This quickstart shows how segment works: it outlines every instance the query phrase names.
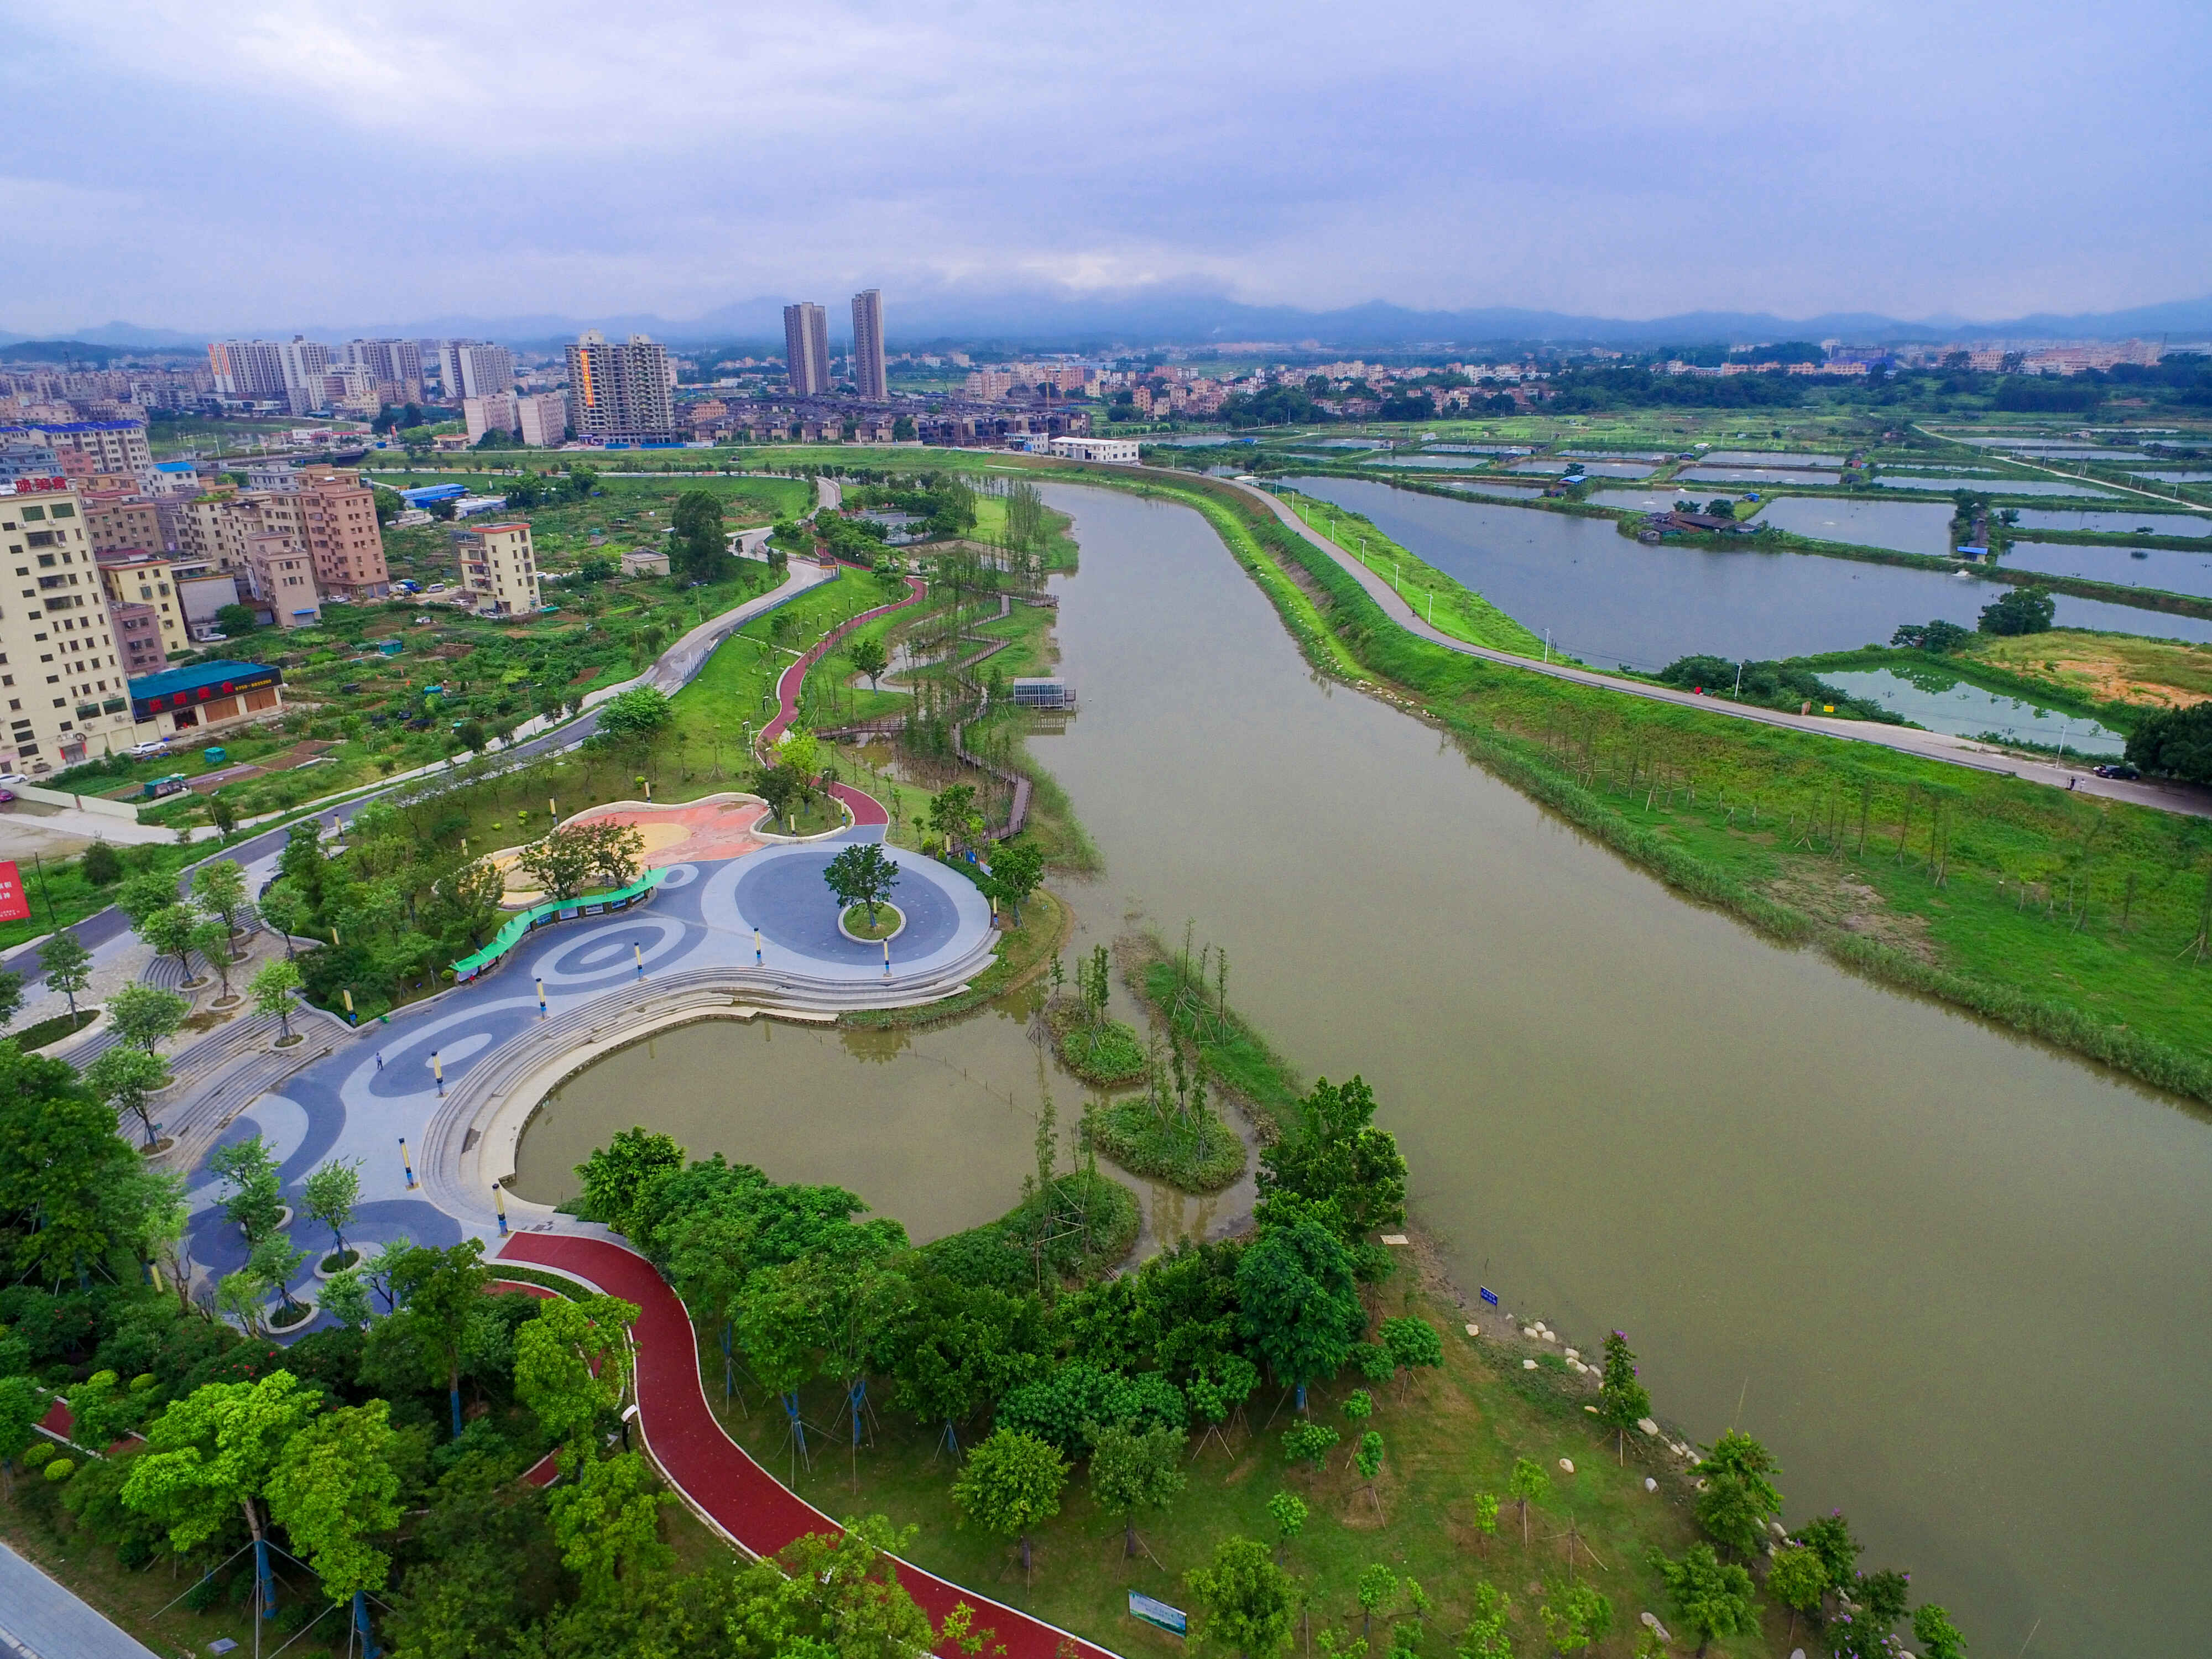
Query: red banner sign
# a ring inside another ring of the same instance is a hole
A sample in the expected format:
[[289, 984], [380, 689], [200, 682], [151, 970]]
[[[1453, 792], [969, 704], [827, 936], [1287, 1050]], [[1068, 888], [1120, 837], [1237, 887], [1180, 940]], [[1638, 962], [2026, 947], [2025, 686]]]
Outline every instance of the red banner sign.
[[31, 910], [27, 892], [21, 878], [18, 866], [14, 861], [0, 862], [0, 921], [20, 921], [30, 919]]

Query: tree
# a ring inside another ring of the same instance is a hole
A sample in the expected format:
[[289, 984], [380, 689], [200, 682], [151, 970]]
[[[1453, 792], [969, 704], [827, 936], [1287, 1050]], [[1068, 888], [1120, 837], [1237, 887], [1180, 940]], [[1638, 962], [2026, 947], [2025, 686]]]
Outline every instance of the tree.
[[1021, 907], [1042, 881], [1044, 860], [1041, 851], [1024, 835], [1000, 843], [992, 853], [989, 869], [1000, 896], [1012, 907], [1016, 926], [1019, 926]]
[[81, 1290], [89, 1285], [89, 1270], [120, 1246], [131, 1243], [145, 1218], [131, 1206], [146, 1200], [137, 1156], [118, 1135], [113, 1113], [94, 1099], [68, 1065], [0, 1042], [0, 1241], [7, 1244], [16, 1274], [36, 1273], [51, 1284], [73, 1273]]
[[232, 962], [232, 935], [229, 928], [220, 917], [206, 916], [195, 919], [191, 924], [189, 936], [191, 948], [198, 953], [206, 965], [214, 969], [221, 982], [222, 996], [227, 1000], [230, 995], [228, 976]]
[[594, 847], [580, 827], [563, 826], [521, 848], [515, 858], [541, 890], [557, 902], [572, 899], [583, 890], [592, 873]]
[[1679, 1620], [1698, 1638], [1698, 1654], [1702, 1656], [1712, 1640], [1751, 1632], [1758, 1628], [1750, 1576], [1742, 1566], [1721, 1563], [1710, 1544], [1692, 1546], [1679, 1561], [1672, 1560], [1655, 1548], [1646, 1557], [1665, 1584]]
[[549, 1502], [555, 1538], [562, 1551], [562, 1563], [579, 1576], [586, 1600], [606, 1599], [623, 1579], [663, 1569], [674, 1553], [658, 1539], [657, 1516], [661, 1505], [676, 1501], [673, 1494], [652, 1492], [652, 1477], [641, 1455], [629, 1452], [605, 1459], [582, 1462], [571, 1480], [556, 1486]]
[[330, 1411], [311, 1420], [285, 1442], [267, 1483], [269, 1512], [314, 1570], [329, 1600], [337, 1603], [384, 1587], [391, 1558], [367, 1540], [396, 1528], [404, 1517], [398, 1468], [400, 1438], [389, 1422], [387, 1402], [375, 1399], [363, 1405]]
[[287, 1443], [320, 1410], [324, 1399], [288, 1370], [278, 1370], [254, 1382], [210, 1382], [172, 1404], [149, 1425], [146, 1449], [132, 1460], [123, 1491], [124, 1504], [166, 1527], [172, 1549], [186, 1554], [216, 1537], [234, 1516], [242, 1512], [255, 1547], [264, 1614], [273, 1607], [274, 1581], [269, 1567], [260, 1501]]
[[1363, 1568], [1355, 1579], [1354, 1593], [1363, 1615], [1362, 1639], [1370, 1634], [1372, 1617], [1395, 1597], [1400, 1584], [1395, 1575], [1385, 1564], [1375, 1563]]
[[190, 886], [194, 902], [204, 913], [220, 918], [228, 933], [236, 934], [250, 908], [244, 869], [234, 860], [223, 859], [204, 864], [195, 873]]
[[1338, 1430], [1325, 1425], [1304, 1421], [1297, 1423], [1285, 1431], [1282, 1441], [1285, 1455], [1289, 1462], [1310, 1463], [1314, 1474], [1317, 1477], [1329, 1452], [1338, 1443], [1340, 1437]]
[[787, 728], [778, 739], [775, 750], [777, 763], [788, 769], [810, 787], [820, 772], [820, 743], [812, 732], [802, 726], [794, 725]]
[[89, 984], [91, 952], [72, 932], [63, 930], [53, 934], [39, 948], [41, 969], [48, 988], [64, 993], [72, 1020], [77, 1016], [75, 996]]
[[368, 1283], [359, 1268], [342, 1270], [325, 1278], [318, 1297], [318, 1307], [344, 1329], [361, 1330], [371, 1322], [372, 1315]]
[[278, 961], [272, 959], [257, 971], [247, 989], [258, 1014], [279, 1018], [282, 1038], [289, 1040], [289, 1016], [294, 996], [303, 981], [296, 964], [290, 960]]
[[711, 582], [732, 574], [732, 569], [724, 526], [724, 509], [720, 497], [704, 489], [687, 490], [679, 495], [671, 514], [672, 532], [669, 547], [674, 574], [690, 582]]
[[189, 908], [181, 902], [174, 902], [149, 912], [138, 921], [136, 928], [143, 941], [159, 955], [174, 955], [187, 981], [191, 981], [191, 953], [197, 945], [194, 938], [195, 919]]
[[122, 861], [115, 848], [102, 839], [95, 839], [85, 850], [79, 860], [79, 872], [85, 883], [96, 887], [106, 887], [119, 879], [123, 872]]
[[333, 1234], [333, 1256], [342, 1257], [349, 1253], [342, 1232], [350, 1222], [360, 1196], [360, 1159], [346, 1161], [330, 1160], [309, 1173], [303, 1184], [305, 1213], [329, 1228]]
[[975, 790], [972, 785], [955, 784], [939, 792], [931, 801], [928, 819], [931, 829], [951, 849], [957, 850], [967, 835], [968, 821], [974, 806]]
[[213, 618], [225, 636], [230, 638], [242, 637], [254, 632], [259, 625], [258, 615], [251, 607], [242, 604], [232, 604], [219, 607]]
[[639, 1231], [645, 1205], [659, 1182], [684, 1170], [684, 1149], [670, 1136], [636, 1127], [615, 1133], [606, 1147], [595, 1151], [574, 1170], [581, 1182], [580, 1212], [586, 1218], [599, 1221], [636, 1242], [642, 1242]]
[[1508, 1596], [1486, 1582], [1478, 1581], [1473, 1589], [1471, 1617], [1456, 1646], [1460, 1659], [1511, 1659], [1512, 1648], [1508, 1623], [1511, 1605]]
[[144, 1131], [144, 1145], [149, 1149], [156, 1144], [149, 1101], [151, 1093], [167, 1085], [170, 1079], [167, 1067], [161, 1060], [138, 1048], [119, 1043], [105, 1050], [86, 1068], [83, 1079], [87, 1087], [120, 1116], [129, 1113], [140, 1117]]
[[1913, 1612], [1911, 1626], [1922, 1659], [1965, 1659], [1966, 1646], [1963, 1637], [1949, 1617], [1946, 1609], [1938, 1604], [1925, 1603]]
[[289, 1327], [298, 1322], [295, 1310], [306, 1310], [291, 1295], [290, 1285], [308, 1253], [292, 1245], [287, 1234], [277, 1231], [256, 1241], [242, 1276], [265, 1294], [273, 1293], [278, 1299], [282, 1326]]
[[845, 653], [854, 670], [869, 679], [872, 690], [879, 690], [879, 678], [889, 665], [889, 653], [885, 643], [880, 636], [871, 632], [855, 635], [846, 646]]
[[1588, 1584], [1568, 1585], [1557, 1593], [1557, 1607], [1548, 1600], [1539, 1607], [1539, 1615], [1548, 1639], [1556, 1651], [1563, 1655], [1578, 1652], [1601, 1641], [1612, 1625], [1613, 1607], [1608, 1599]]
[[115, 900], [116, 906], [137, 928], [149, 915], [178, 902], [179, 896], [173, 878], [158, 872], [143, 871], [125, 880]]
[[1304, 1410], [1308, 1383], [1335, 1375], [1366, 1321], [1346, 1253], [1340, 1241], [1316, 1222], [1303, 1218], [1290, 1226], [1264, 1226], [1260, 1239], [1243, 1254], [1237, 1268], [1241, 1333], [1265, 1358], [1279, 1382], [1296, 1389], [1299, 1410]]
[[1018, 1539], [1026, 1579], [1033, 1566], [1030, 1533], [1035, 1526], [1057, 1515], [1068, 1468], [1054, 1448], [1034, 1436], [1014, 1430], [1000, 1429], [975, 1449], [953, 1486], [953, 1498], [963, 1516], [1002, 1536]]
[[1474, 1521], [1479, 1537], [1479, 1547], [1486, 1550], [1486, 1540], [1496, 1534], [1499, 1508], [1499, 1499], [1496, 1494], [1486, 1492], [1477, 1494], [1474, 1502]]
[[1182, 1431], [1163, 1425], [1141, 1429], [1121, 1424], [1101, 1426], [1093, 1437], [1089, 1477], [1093, 1498], [1106, 1512], [1121, 1514], [1125, 1522], [1125, 1558], [1135, 1556], [1137, 1549], [1136, 1516], [1141, 1509], [1165, 1510], [1188, 1483], [1180, 1466], [1187, 1438]]
[[788, 766], [772, 764], [757, 769], [752, 781], [752, 791], [769, 806], [771, 823], [783, 821], [811, 792], [807, 781]]
[[1432, 1325], [1420, 1317], [1410, 1316], [1382, 1320], [1380, 1328], [1382, 1345], [1401, 1375], [1401, 1400], [1410, 1385], [1411, 1376], [1416, 1368], [1440, 1368], [1443, 1359], [1443, 1340]]
[[1516, 1457], [1509, 1479], [1508, 1493], [1517, 1504], [1524, 1533], [1524, 1550], [1528, 1545], [1528, 1510], [1531, 1500], [1540, 1498], [1548, 1492], [1550, 1485], [1548, 1474], [1540, 1463], [1526, 1457]]
[[1257, 1540], [1232, 1536], [1218, 1544], [1209, 1565], [1187, 1573], [1185, 1582], [1201, 1613], [1194, 1638], [1195, 1647], [1243, 1656], [1243, 1659], [1279, 1659], [1291, 1648], [1297, 1602], [1291, 1582]]
[[2055, 602], [2049, 591], [2038, 586], [2014, 589], [1979, 612], [1978, 625], [1979, 631], [1992, 635], [2021, 635], [2050, 630], [2055, 617]]
[[107, 1011], [112, 1025], [122, 1040], [137, 1045], [150, 1054], [180, 1027], [191, 1005], [173, 991], [136, 982], [120, 988], [108, 998]]
[[1406, 1164], [1391, 1134], [1373, 1126], [1376, 1097], [1358, 1075], [1339, 1088], [1321, 1079], [1302, 1103], [1295, 1128], [1262, 1154], [1257, 1177], [1264, 1225], [1267, 1206], [1279, 1194], [1288, 1193], [1317, 1206], [1334, 1206], [1343, 1237], [1354, 1242], [1405, 1224]]
[[516, 1396], [536, 1414], [550, 1438], [565, 1447], [568, 1462], [588, 1454], [590, 1435], [600, 1420], [619, 1405], [630, 1376], [630, 1349], [626, 1335], [640, 1310], [634, 1305], [611, 1297], [596, 1296], [580, 1300], [566, 1298], [544, 1303], [538, 1317], [522, 1325], [515, 1333], [514, 1377]]
[[635, 686], [608, 700], [598, 711], [598, 730], [618, 740], [649, 740], [667, 726], [674, 716], [666, 696], [649, 686]]
[[887, 901], [901, 878], [897, 865], [885, 855], [879, 842], [854, 842], [838, 854], [823, 871], [825, 882], [843, 908], [858, 904], [866, 906], [871, 928], [876, 925], [878, 907]]
[[906, 1308], [883, 1338], [881, 1362], [894, 1381], [894, 1402], [930, 1425], [944, 1425], [945, 1444], [958, 1451], [957, 1426], [1016, 1387], [1032, 1380], [1042, 1367], [1049, 1344], [1042, 1306], [1034, 1296], [1018, 1296], [989, 1287], [964, 1285], [946, 1279], [929, 1278], [919, 1284]]
[[283, 1208], [278, 1167], [263, 1137], [258, 1133], [221, 1146], [208, 1158], [208, 1170], [231, 1188], [222, 1206], [228, 1219], [240, 1229], [250, 1248], [275, 1233], [280, 1222]]
[[1849, 1585], [1857, 1574], [1856, 1559], [1865, 1547], [1854, 1538], [1847, 1518], [1838, 1510], [1798, 1529], [1796, 1540], [1812, 1550], [1820, 1559], [1828, 1583], [1833, 1586]]
[[1769, 1478], [1779, 1469], [1768, 1450], [1747, 1433], [1732, 1430], [1725, 1432], [1698, 1467], [1705, 1486], [1696, 1499], [1698, 1521], [1714, 1539], [1743, 1557], [1757, 1554], [1764, 1540], [1767, 1519], [1780, 1513], [1783, 1499]]
[[1379, 1498], [1376, 1492], [1376, 1483], [1382, 1464], [1384, 1454], [1384, 1441], [1379, 1431], [1370, 1430], [1363, 1434], [1354, 1454], [1355, 1467], [1365, 1482], [1371, 1499], [1375, 1502], [1378, 1515], [1382, 1512]]
[[404, 1306], [380, 1328], [384, 1332], [406, 1321], [404, 1334], [421, 1337], [426, 1381], [447, 1382], [453, 1435], [458, 1440], [462, 1431], [459, 1382], [462, 1357], [471, 1319], [483, 1309], [483, 1291], [491, 1272], [483, 1262], [483, 1240], [471, 1238], [443, 1250], [414, 1247], [393, 1266], [391, 1275], [395, 1292]]
[[2125, 758], [2146, 771], [2202, 784], [2212, 784], [2212, 702], [2200, 702], [2185, 708], [2147, 712], [2139, 719], [2126, 742]]
[[312, 924], [313, 918], [307, 902], [289, 880], [279, 880], [264, 892], [259, 907], [263, 918], [283, 937], [288, 962], [294, 955], [294, 936]]
[[0, 1376], [0, 1465], [12, 1473], [15, 1462], [35, 1439], [35, 1426], [48, 1408], [46, 1399], [27, 1375]]
[[1287, 1491], [1279, 1491], [1267, 1501], [1267, 1510], [1278, 1528], [1278, 1542], [1274, 1556], [1279, 1564], [1289, 1543], [1302, 1532], [1309, 1512], [1305, 1500]]
[[1827, 1571], [1817, 1552], [1798, 1544], [1778, 1548], [1771, 1559], [1766, 1579], [1767, 1592], [1792, 1611], [1789, 1639], [1794, 1642], [1796, 1621], [1799, 1615], [1816, 1617], [1829, 1582]]
[[1638, 1380], [1635, 1358], [1623, 1333], [1615, 1330], [1606, 1339], [1599, 1399], [1600, 1420], [1616, 1429], [1618, 1461], [1625, 1464], [1625, 1432], [1650, 1414], [1650, 1395]]

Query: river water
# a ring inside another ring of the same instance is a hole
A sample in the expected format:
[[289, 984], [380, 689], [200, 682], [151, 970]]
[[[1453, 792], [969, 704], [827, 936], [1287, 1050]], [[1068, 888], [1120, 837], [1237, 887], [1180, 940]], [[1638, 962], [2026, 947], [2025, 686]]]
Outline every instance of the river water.
[[[2212, 1428], [2199, 1400], [2212, 1349], [2203, 1267], [2212, 1243], [2212, 1127], [2162, 1098], [1970, 1019], [1865, 983], [1678, 899], [1472, 766], [1427, 726], [1311, 675], [1275, 616], [1194, 512], [1113, 494], [1047, 486], [1049, 503], [1074, 515], [1083, 569], [1060, 585], [1060, 644], [1085, 706], [1062, 734], [1033, 738], [1106, 860], [1103, 876], [1072, 888], [1085, 945], [1144, 920], [1176, 936], [1187, 915], [1231, 954], [1231, 996], [1310, 1073], [1365, 1075], [1409, 1158], [1415, 1218], [1436, 1234], [1467, 1293], [1482, 1283], [1589, 1348], [1615, 1326], [1631, 1334], [1661, 1413], [1707, 1442], [1735, 1421], [1776, 1449], [1793, 1520], [1841, 1505], [1871, 1546], [1865, 1565], [1911, 1567], [1917, 1595], [1949, 1604], [1982, 1652], [2077, 1656], [2164, 1651], [2212, 1614], [2200, 1540], [2212, 1530]], [[704, 1026], [680, 1075], [601, 1067], [564, 1087], [552, 1125], [576, 1149], [635, 1121], [686, 1122], [695, 1152], [719, 1145], [779, 1176], [844, 1180], [891, 1214], [942, 1213], [945, 1190], [1025, 1169], [1036, 1061], [1014, 1018], [994, 1013], [918, 1038], [887, 1061], [830, 1035]], [[888, 1082], [923, 1048], [969, 1074], [933, 1108], [922, 1088]], [[878, 1105], [890, 1086], [906, 1089], [902, 1126]]]
[[[2000, 596], [1993, 584], [1935, 571], [1805, 555], [1643, 545], [1618, 533], [1612, 521], [1404, 491], [1378, 482], [1310, 477], [1289, 481], [1300, 491], [1364, 514], [1381, 532], [1540, 634], [1549, 629], [1555, 646], [1594, 665], [1656, 670], [1684, 655], [1708, 653], [1735, 659], [1772, 659], [1887, 644], [1899, 623], [1942, 619], [1973, 628], [1981, 610]], [[2197, 641], [2212, 641], [2212, 621], [2063, 595], [2055, 597], [2057, 624]], [[1908, 502], [1850, 504], [1949, 518], [1944, 509]]]

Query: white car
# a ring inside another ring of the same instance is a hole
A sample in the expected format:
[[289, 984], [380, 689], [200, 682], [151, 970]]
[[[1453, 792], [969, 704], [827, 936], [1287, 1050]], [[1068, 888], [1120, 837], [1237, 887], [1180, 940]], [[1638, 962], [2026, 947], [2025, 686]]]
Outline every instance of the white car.
[[138, 743], [131, 746], [129, 752], [132, 758], [145, 758], [168, 753], [167, 740]]

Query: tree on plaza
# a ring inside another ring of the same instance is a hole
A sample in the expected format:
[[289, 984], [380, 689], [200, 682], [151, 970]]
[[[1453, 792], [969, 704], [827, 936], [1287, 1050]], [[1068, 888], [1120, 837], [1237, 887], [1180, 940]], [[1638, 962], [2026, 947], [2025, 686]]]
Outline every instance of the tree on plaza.
[[298, 1322], [297, 1315], [308, 1310], [291, 1295], [291, 1284], [309, 1252], [292, 1245], [287, 1234], [278, 1231], [257, 1241], [241, 1275], [262, 1293], [276, 1295], [282, 1316], [280, 1322], [285, 1328]]
[[332, 1160], [313, 1170], [303, 1182], [303, 1206], [306, 1214], [330, 1229], [333, 1237], [332, 1255], [341, 1257], [349, 1253], [343, 1231], [351, 1221], [361, 1193], [360, 1160]]
[[271, 959], [256, 972], [247, 988], [257, 1012], [264, 1018], [273, 1016], [279, 1018], [281, 1037], [290, 1038], [289, 1018], [294, 995], [302, 983], [297, 965], [290, 960], [278, 961]]
[[1625, 1431], [1650, 1414], [1650, 1399], [1647, 1389], [1638, 1382], [1635, 1358], [1623, 1333], [1615, 1330], [1606, 1339], [1599, 1397], [1600, 1420], [1616, 1430], [1618, 1461], [1625, 1464]]
[[120, 1117], [125, 1114], [139, 1116], [144, 1131], [144, 1145], [150, 1149], [155, 1143], [149, 1096], [169, 1083], [168, 1068], [160, 1059], [137, 1048], [118, 1042], [99, 1054], [83, 1072], [84, 1085]]
[[1726, 1431], [1698, 1466], [1705, 1488], [1698, 1495], [1695, 1506], [1698, 1521], [1711, 1536], [1741, 1556], [1748, 1558], [1759, 1553], [1765, 1538], [1767, 1520], [1781, 1512], [1782, 1498], [1769, 1478], [1779, 1469], [1770, 1452], [1749, 1435], [1735, 1430]]
[[169, 1407], [149, 1425], [146, 1449], [132, 1459], [122, 1493], [125, 1504], [164, 1525], [173, 1550], [185, 1555], [216, 1536], [234, 1516], [242, 1512], [253, 1541], [264, 1615], [274, 1606], [275, 1583], [269, 1563], [261, 1502], [287, 1444], [322, 1408], [323, 1396], [281, 1369], [253, 1382], [208, 1382]]
[[180, 1027], [190, 1008], [189, 1001], [176, 993], [164, 988], [136, 982], [120, 988], [106, 1000], [110, 1021], [121, 1040], [137, 1045], [150, 1054]]
[[850, 844], [828, 864], [823, 878], [842, 908], [865, 905], [872, 929], [877, 924], [878, 907], [887, 902], [901, 878], [897, 865], [885, 854], [879, 842], [869, 842]]
[[769, 805], [772, 822], [781, 822], [792, 815], [797, 806], [811, 796], [811, 791], [805, 780], [792, 769], [781, 764], [772, 764], [758, 769], [752, 780], [752, 791]]
[[1528, 1511], [1531, 1500], [1543, 1498], [1550, 1489], [1549, 1475], [1540, 1463], [1523, 1456], [1516, 1458], [1509, 1480], [1508, 1492], [1517, 1503], [1524, 1534], [1524, 1550], [1528, 1547]]
[[227, 1000], [231, 995], [228, 975], [232, 963], [232, 936], [229, 927], [218, 915], [196, 918], [191, 924], [189, 936], [191, 948], [200, 955], [204, 964], [212, 969], [220, 979], [222, 997]]
[[990, 875], [998, 896], [1012, 908], [1016, 926], [1020, 926], [1021, 907], [1040, 884], [1043, 870], [1043, 854], [1025, 835], [1000, 843], [994, 849], [990, 862]]
[[149, 912], [137, 922], [136, 929], [143, 942], [159, 956], [175, 956], [185, 979], [191, 980], [191, 953], [195, 947], [195, 919], [190, 909], [181, 902], [173, 902]]
[[1127, 1424], [1101, 1426], [1093, 1439], [1088, 1478], [1094, 1499], [1105, 1512], [1121, 1514], [1125, 1522], [1125, 1558], [1133, 1558], [1137, 1551], [1137, 1515], [1142, 1509], [1166, 1510], [1188, 1483], [1181, 1467], [1187, 1437], [1181, 1431], [1162, 1424], [1142, 1428]]
[[246, 921], [251, 910], [244, 871], [235, 860], [223, 858], [202, 866], [194, 874], [191, 885], [193, 901], [203, 912], [219, 918], [228, 933], [234, 934]]
[[64, 929], [53, 934], [40, 948], [41, 970], [49, 988], [64, 993], [72, 1020], [76, 1017], [76, 994], [86, 989], [90, 981], [91, 952], [74, 933]]
[[1194, 1643], [1206, 1650], [1237, 1654], [1244, 1659], [1282, 1659], [1292, 1645], [1298, 1603], [1293, 1583], [1272, 1559], [1266, 1547], [1255, 1540], [1235, 1535], [1218, 1543], [1209, 1563], [1186, 1574], [1185, 1583], [1201, 1614]]
[[275, 1233], [280, 1225], [283, 1208], [278, 1166], [262, 1136], [258, 1133], [221, 1146], [208, 1159], [207, 1169], [231, 1188], [221, 1203], [227, 1218], [240, 1229], [250, 1248]]
[[563, 826], [520, 849], [515, 859], [541, 890], [557, 902], [574, 898], [588, 883], [593, 872], [594, 848], [590, 839], [579, 827]]
[[1752, 1580], [1743, 1566], [1720, 1562], [1711, 1545], [1693, 1545], [1679, 1561], [1670, 1559], [1656, 1549], [1650, 1552], [1647, 1561], [1665, 1583], [1679, 1621], [1698, 1639], [1698, 1655], [1702, 1656], [1713, 1640], [1749, 1632], [1758, 1628]]
[[116, 906], [137, 927], [152, 913], [179, 902], [178, 889], [172, 875], [145, 870], [125, 879], [116, 898]]
[[1058, 1514], [1068, 1468], [1055, 1448], [1030, 1434], [1001, 1428], [974, 1449], [953, 1487], [953, 1499], [964, 1517], [1000, 1535], [1018, 1540], [1026, 1580], [1032, 1569], [1031, 1530]]
[[264, 892], [259, 907], [263, 917], [283, 936], [288, 963], [294, 957], [294, 937], [313, 923], [307, 905], [297, 889], [286, 880], [280, 879]]
[[368, 1282], [358, 1267], [339, 1271], [325, 1277], [317, 1298], [319, 1310], [335, 1321], [339, 1327], [349, 1330], [362, 1330], [371, 1322], [372, 1314]]

